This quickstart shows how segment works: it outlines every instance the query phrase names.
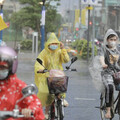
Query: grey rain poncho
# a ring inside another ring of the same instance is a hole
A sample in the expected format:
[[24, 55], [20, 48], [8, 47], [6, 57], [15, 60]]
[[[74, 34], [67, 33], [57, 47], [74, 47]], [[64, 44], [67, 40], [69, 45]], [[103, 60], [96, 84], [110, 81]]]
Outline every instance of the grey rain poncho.
[[92, 82], [93, 82], [95, 88], [101, 93], [103, 92], [105, 88], [103, 83], [102, 80], [101, 71], [102, 73], [102, 65], [100, 63], [100, 59], [99, 61], [100, 56], [95, 56], [90, 65], [89, 66], [89, 71], [92, 78]]
[[[104, 93], [105, 87], [103, 83], [101, 73], [103, 70], [102, 66], [100, 62], [100, 56], [104, 56], [104, 52], [105, 53], [107, 48], [106, 45], [108, 44], [107, 41], [107, 37], [111, 34], [113, 34], [117, 36], [118, 38], [118, 35], [113, 31], [115, 30], [109, 29], [106, 33], [104, 39], [103, 46], [102, 46], [100, 55], [95, 56], [90, 65], [89, 66], [89, 71], [92, 78], [92, 81], [95, 87], [98, 91], [102, 93], [103, 91]], [[115, 49], [117, 49], [116, 47]]]

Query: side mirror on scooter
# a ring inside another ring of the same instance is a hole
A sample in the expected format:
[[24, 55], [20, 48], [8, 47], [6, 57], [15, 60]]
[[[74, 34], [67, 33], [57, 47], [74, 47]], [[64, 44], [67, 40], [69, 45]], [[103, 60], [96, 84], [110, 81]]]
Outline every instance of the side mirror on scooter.
[[[77, 60], [77, 57], [73, 57], [71, 60], [71, 64], [68, 66], [66, 66], [67, 71], [69, 68], [70, 70], [71, 65]], [[77, 70], [72, 70], [75, 71]]]
[[41, 59], [37, 58], [36, 60], [42, 65], [44, 64], [41, 63], [43, 63]]
[[33, 84], [31, 84], [29, 85], [24, 88], [23, 88], [21, 92], [22, 92], [23, 96], [22, 98], [16, 101], [16, 103], [15, 107], [17, 110], [18, 106], [17, 104], [23, 100], [25, 98], [34, 94], [37, 94], [38, 90], [36, 86]]
[[45, 68], [45, 66], [43, 66], [43, 63], [41, 59], [37, 58], [36, 60]]
[[74, 63], [77, 59], [77, 57], [75, 57], [71, 59], [71, 63]]
[[26, 87], [22, 89], [22, 93], [24, 97], [25, 96], [26, 97], [37, 93], [37, 87], [33, 84], [31, 84]]

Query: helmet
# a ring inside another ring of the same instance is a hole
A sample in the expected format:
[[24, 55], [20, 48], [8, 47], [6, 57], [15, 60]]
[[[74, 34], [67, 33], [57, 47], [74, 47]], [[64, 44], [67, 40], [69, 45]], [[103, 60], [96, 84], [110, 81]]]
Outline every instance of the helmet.
[[9, 74], [13, 74], [16, 73], [18, 64], [18, 57], [16, 52], [11, 48], [7, 46], [1, 46], [0, 49], [0, 61], [5, 62], [7, 62], [9, 66]]

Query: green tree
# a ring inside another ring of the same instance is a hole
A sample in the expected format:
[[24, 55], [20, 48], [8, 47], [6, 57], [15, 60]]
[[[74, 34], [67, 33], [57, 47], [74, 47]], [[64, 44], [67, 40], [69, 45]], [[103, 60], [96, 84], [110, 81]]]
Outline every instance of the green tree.
[[[25, 7], [20, 10], [19, 12], [15, 13], [11, 16], [12, 23], [16, 26], [18, 26], [18, 28], [25, 27], [31, 27], [33, 30], [38, 31], [40, 37], [40, 23], [41, 15], [42, 5], [38, 4], [43, 0], [19, 0], [19, 2], [25, 6]], [[46, 26], [45, 24], [46, 33], [53, 31], [56, 31], [57, 30], [59, 26], [58, 24], [60, 24], [61, 16], [58, 14], [57, 13], [56, 7], [55, 6], [51, 6], [50, 4], [52, 1], [56, 1], [56, 2], [60, 0], [50, 0], [50, 1], [45, 3], [46, 9]]]

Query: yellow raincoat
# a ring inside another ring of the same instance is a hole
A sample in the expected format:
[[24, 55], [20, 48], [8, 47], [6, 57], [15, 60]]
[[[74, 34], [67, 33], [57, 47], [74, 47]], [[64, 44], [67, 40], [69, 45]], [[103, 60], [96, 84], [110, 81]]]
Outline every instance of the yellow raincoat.
[[[52, 69], [56, 69], [63, 70], [62, 63], [67, 63], [69, 61], [69, 57], [67, 53], [66, 49], [60, 49], [60, 43], [54, 33], [51, 33], [48, 40], [45, 45], [45, 49], [43, 49], [43, 50], [38, 56], [38, 58], [42, 60], [43, 61], [43, 65], [43, 66], [39, 64], [36, 60], [35, 65], [35, 83], [38, 88], [38, 94], [37, 94], [41, 101], [42, 105], [43, 106], [47, 106], [51, 104], [53, 100], [54, 96], [49, 94], [47, 83], [47, 82], [46, 78], [49, 77], [49, 73], [37, 73], [37, 71], [41, 70], [39, 69], [43, 70], [45, 68], [43, 67], [44, 65], [46, 69], [50, 70]], [[51, 50], [47, 47], [52, 43], [58, 43], [59, 45], [59, 47], [55, 50]]]

